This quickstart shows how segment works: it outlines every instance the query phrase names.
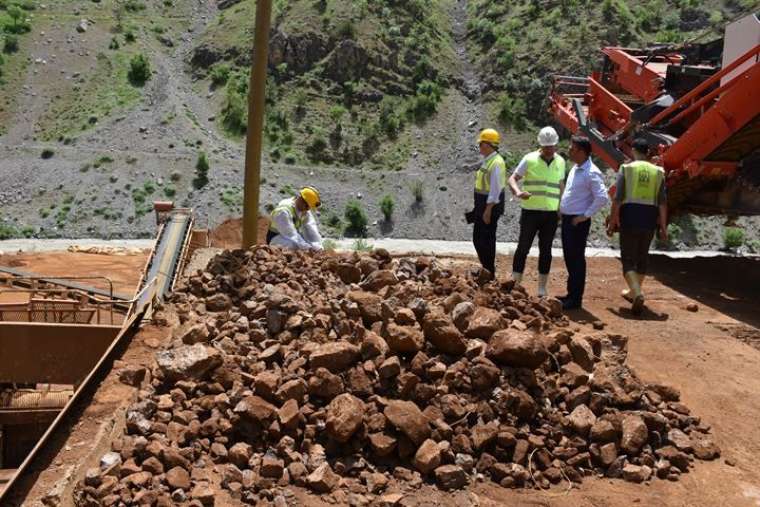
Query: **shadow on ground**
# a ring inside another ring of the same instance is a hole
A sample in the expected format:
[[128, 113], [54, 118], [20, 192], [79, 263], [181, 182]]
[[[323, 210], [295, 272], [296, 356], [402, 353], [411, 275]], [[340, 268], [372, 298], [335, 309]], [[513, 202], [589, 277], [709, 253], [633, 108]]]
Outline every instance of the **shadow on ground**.
[[649, 272], [663, 284], [682, 294], [731, 317], [754, 327], [760, 327], [760, 314], [758, 310], [760, 303], [760, 258], [724, 257], [677, 259], [659, 255], [651, 255]]

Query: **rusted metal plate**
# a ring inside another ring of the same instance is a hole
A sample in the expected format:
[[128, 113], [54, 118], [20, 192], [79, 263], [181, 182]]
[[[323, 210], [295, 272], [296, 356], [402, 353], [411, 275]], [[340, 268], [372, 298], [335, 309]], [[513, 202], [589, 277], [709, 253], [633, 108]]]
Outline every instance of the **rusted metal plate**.
[[62, 408], [56, 409], [36, 409], [0, 410], [0, 425], [6, 426], [35, 424], [49, 424], [54, 420]]
[[91, 325], [0, 322], [0, 382], [14, 383], [34, 383], [79, 384], [98, 361], [120, 331], [119, 326], [99, 326]]

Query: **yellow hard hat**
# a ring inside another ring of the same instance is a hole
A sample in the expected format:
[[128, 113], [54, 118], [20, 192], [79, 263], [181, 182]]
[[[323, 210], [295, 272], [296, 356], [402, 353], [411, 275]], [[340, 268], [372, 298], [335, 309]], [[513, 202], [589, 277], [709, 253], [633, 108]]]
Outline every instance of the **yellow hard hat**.
[[483, 143], [487, 143], [495, 147], [498, 147], [500, 143], [500, 134], [495, 130], [490, 128], [481, 131], [478, 137], [478, 144]]
[[311, 187], [305, 187], [301, 189], [299, 194], [309, 206], [310, 209], [318, 208], [321, 204], [319, 192], [315, 188]]

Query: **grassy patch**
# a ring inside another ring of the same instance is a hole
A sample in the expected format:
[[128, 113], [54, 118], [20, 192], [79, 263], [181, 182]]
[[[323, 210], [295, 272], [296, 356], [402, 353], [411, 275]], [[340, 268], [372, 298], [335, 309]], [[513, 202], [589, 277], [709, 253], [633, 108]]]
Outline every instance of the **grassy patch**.
[[60, 94], [60, 99], [56, 100], [47, 114], [42, 117], [40, 124], [43, 140], [52, 140], [72, 136], [92, 128], [91, 117], [104, 118], [118, 111], [124, 110], [137, 103], [141, 96], [141, 91], [130, 84], [127, 75], [129, 68], [130, 55], [124, 51], [109, 54], [98, 53], [96, 67], [92, 73], [75, 82], [67, 90], [63, 85]]

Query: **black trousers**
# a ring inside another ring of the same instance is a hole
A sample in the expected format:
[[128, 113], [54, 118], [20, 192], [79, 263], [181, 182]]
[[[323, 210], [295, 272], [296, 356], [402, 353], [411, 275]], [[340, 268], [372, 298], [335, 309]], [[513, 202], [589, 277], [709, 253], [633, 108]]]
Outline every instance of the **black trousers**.
[[549, 274], [552, 261], [552, 245], [558, 224], [558, 213], [554, 211], [527, 210], [523, 208], [520, 219], [520, 232], [518, 244], [513, 260], [513, 273], [524, 273], [526, 260], [530, 249], [537, 233], [539, 240], [539, 274]]
[[487, 196], [475, 193], [475, 206], [473, 212], [475, 217], [473, 232], [473, 244], [482, 267], [492, 273], [496, 273], [495, 263], [496, 253], [496, 237], [498, 222], [504, 211], [504, 193], [501, 194], [499, 203], [494, 206], [492, 210], [490, 224], [484, 224], [482, 217], [486, 207]]
[[646, 274], [648, 266], [649, 249], [655, 233], [654, 229], [630, 228], [621, 228], [620, 235], [621, 260], [624, 273], [634, 271], [642, 275]]
[[567, 287], [567, 293], [569, 301], [581, 304], [585, 288], [586, 270], [586, 259], [585, 254], [586, 246], [591, 224], [591, 220], [584, 221], [577, 225], [573, 225], [572, 220], [577, 216], [573, 215], [562, 215], [562, 223], [561, 236], [562, 240], [563, 254], [568, 274]]

